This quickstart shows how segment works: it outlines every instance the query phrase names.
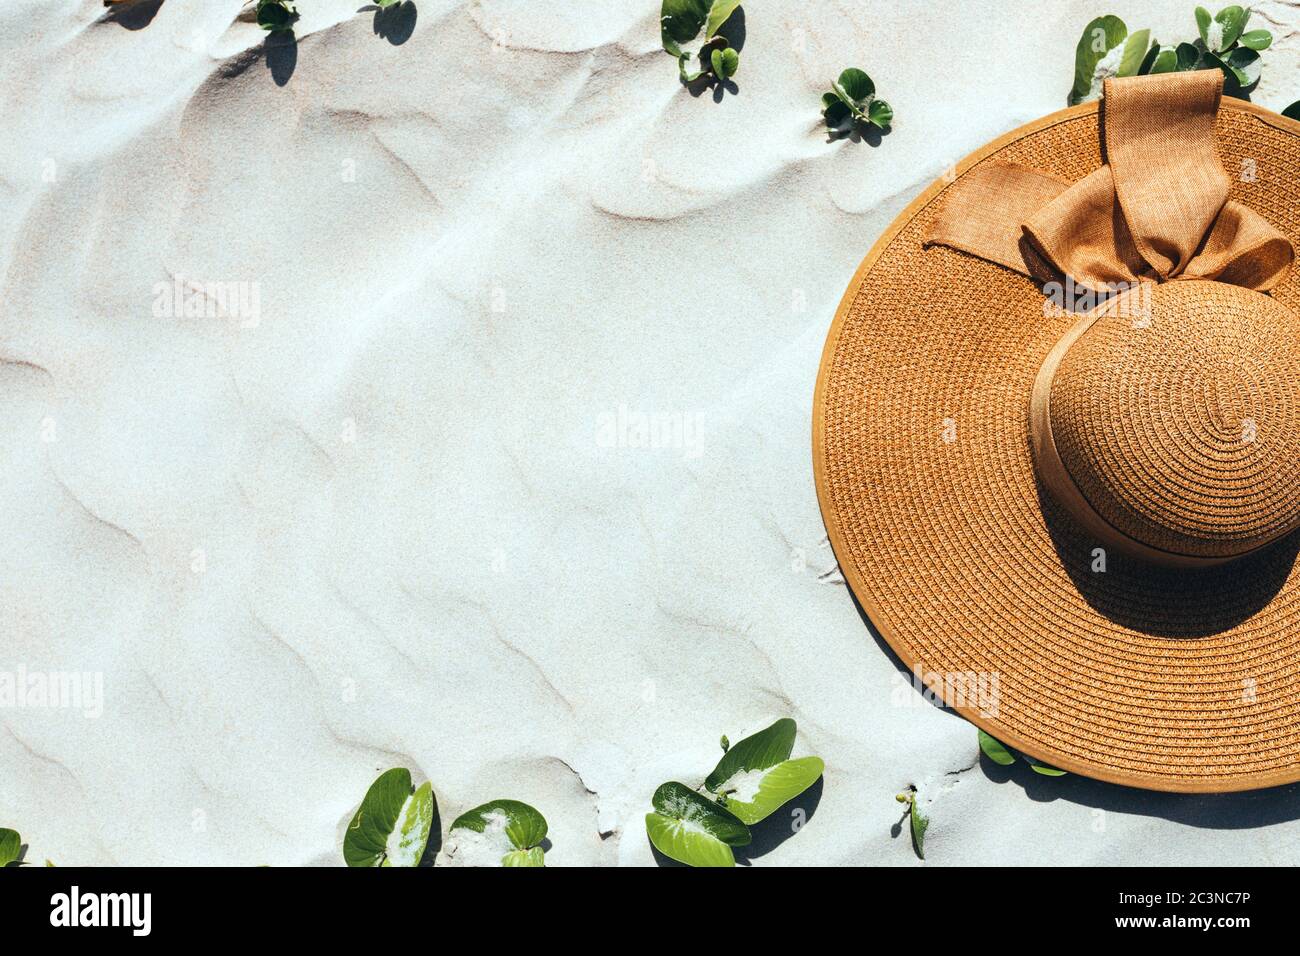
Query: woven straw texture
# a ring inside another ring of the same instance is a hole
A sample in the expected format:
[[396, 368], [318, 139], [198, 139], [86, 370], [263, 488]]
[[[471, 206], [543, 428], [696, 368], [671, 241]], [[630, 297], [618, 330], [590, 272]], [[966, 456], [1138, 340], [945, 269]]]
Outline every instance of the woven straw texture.
[[1140, 328], [1128, 315], [1107, 316], [1094, 323], [1066, 354], [1053, 378], [1050, 403], [1053, 437], [1065, 468], [1096, 511], [1127, 535], [1162, 551], [1213, 557], [1233, 556], [1283, 536], [1295, 527], [1300, 500], [1300, 320], [1266, 295], [1218, 282], [1186, 281], [1157, 286]]
[[[1036, 758], [1087, 776], [1153, 789], [1207, 791], [1248, 789], [1300, 780], [1300, 571], [1295, 534], [1217, 568], [1188, 570], [1155, 567], [1111, 551], [1099, 572], [1090, 540], [1037, 482], [1028, 437], [1028, 399], [1042, 360], [1079, 318], [1071, 312], [1044, 316], [1044, 294], [1033, 280], [966, 253], [922, 243], [949, 187], [939, 183], [909, 207], [868, 255], [841, 304], [823, 356], [814, 409], [814, 466], [823, 516], [845, 577], [876, 627], [903, 660], [940, 692], [953, 675], [993, 676], [997, 692], [992, 705], [945, 698], [991, 734]], [[1175, 283], [1156, 289], [1151, 328], [1165, 353], [1135, 360], [1121, 334], [1101, 324], [1071, 351], [1052, 386], [1053, 426], [1070, 471], [1093, 482], [1086, 492], [1110, 520], [1136, 538], [1191, 553], [1233, 553], [1251, 539], [1285, 532], [1296, 518], [1300, 431], [1300, 278], [1295, 272], [1268, 297], [1234, 287], [1208, 302], [1206, 282]], [[1227, 100], [1216, 119], [1215, 137], [1234, 199], [1260, 214], [1300, 247], [1300, 125]], [[986, 164], [1014, 164], [1074, 183], [1103, 164], [1096, 105], [1067, 110], [1008, 135], [960, 165], [961, 176]], [[1194, 322], [1200, 354], [1191, 368], [1176, 322]], [[1221, 455], [1249, 417], [1259, 428], [1255, 442]], [[1133, 371], [1102, 383], [1095, 376], [1127, 360]], [[1167, 369], [1167, 388], [1147, 389], [1153, 370]]]

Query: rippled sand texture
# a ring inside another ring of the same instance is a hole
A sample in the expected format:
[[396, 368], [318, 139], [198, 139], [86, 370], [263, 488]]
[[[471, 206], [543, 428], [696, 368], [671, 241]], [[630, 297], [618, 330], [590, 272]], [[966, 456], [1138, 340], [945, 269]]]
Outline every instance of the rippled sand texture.
[[[989, 138], [1064, 105], [1081, 26], [1108, 10], [1173, 41], [1194, 30], [1191, 2], [746, 3], [746, 41], [734, 92], [690, 96], [658, 45], [655, 1], [417, 2], [418, 11], [383, 23], [356, 1], [304, 0], [297, 48], [269, 47], [236, 0], [170, 0], [107, 19], [96, 0], [65, 0], [0, 11], [5, 132], [0, 145], [0, 559], [1, 669], [102, 673], [102, 712], [33, 706], [0, 710], [0, 824], [20, 829], [34, 859], [66, 864], [337, 864], [342, 828], [377, 771], [399, 764], [434, 782], [445, 826], [461, 811], [497, 796], [532, 802], [551, 822], [550, 864], [652, 863], [641, 818], [658, 783], [700, 780], [716, 760], [719, 733], [736, 739], [785, 714], [800, 721], [799, 751], [826, 758], [825, 786], [798, 802], [808, 821], [796, 834], [780, 819], [758, 841], [755, 864], [914, 864], [893, 794], [917, 784], [932, 814], [929, 862], [1294, 862], [1300, 830], [1290, 793], [1219, 799], [1144, 795], [1078, 780], [991, 775], [977, 764], [974, 729], [920, 700], [860, 620], [827, 547], [811, 480], [809, 416], [818, 355], [840, 294], [871, 242], [924, 183]], [[827, 142], [817, 97], [849, 64], [867, 68], [898, 115], [881, 143]], [[1259, 5], [1279, 37], [1255, 100], [1278, 109], [1300, 96], [1300, 8], [1275, 0]], [[177, 314], [169, 292], [211, 282], [199, 312], [226, 294], [238, 315]]]

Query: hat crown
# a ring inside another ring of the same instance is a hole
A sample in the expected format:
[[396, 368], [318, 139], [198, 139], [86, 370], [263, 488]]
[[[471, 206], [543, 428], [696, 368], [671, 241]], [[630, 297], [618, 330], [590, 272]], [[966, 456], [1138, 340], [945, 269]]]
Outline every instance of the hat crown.
[[1129, 299], [1141, 307], [1116, 309], [1096, 321], [1067, 349], [1050, 384], [1050, 421], [1057, 452], [1071, 479], [1099, 516], [1126, 537], [1162, 552], [1212, 559], [1235, 557], [1284, 535], [1300, 523], [1300, 325], [1289, 309], [1262, 293], [1216, 282], [1187, 280], [1147, 287]]

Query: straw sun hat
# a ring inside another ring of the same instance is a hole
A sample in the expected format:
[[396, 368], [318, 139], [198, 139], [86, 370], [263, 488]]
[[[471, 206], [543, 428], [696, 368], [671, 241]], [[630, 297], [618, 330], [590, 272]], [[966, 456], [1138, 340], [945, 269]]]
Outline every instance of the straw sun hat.
[[813, 442], [816, 483], [825, 523], [844, 575], [874, 626], [926, 686], [996, 738], [1044, 762], [1090, 777], [1158, 790], [1219, 791], [1250, 789], [1300, 780], [1300, 519], [1300, 271], [1290, 268], [1300, 240], [1300, 124], [1250, 104], [1222, 98], [1222, 74], [1206, 71], [1107, 81], [1103, 103], [1071, 108], [1014, 131], [973, 154], [914, 201], [871, 249], [842, 300], [827, 341], [816, 387]]

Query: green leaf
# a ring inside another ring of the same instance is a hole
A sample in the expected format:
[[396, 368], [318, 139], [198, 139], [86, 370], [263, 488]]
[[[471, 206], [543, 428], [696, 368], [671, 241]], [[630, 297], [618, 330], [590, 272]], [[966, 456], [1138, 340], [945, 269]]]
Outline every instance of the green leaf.
[[752, 840], [748, 828], [728, 810], [677, 782], [667, 782], [657, 789], [652, 800], [655, 811], [646, 815], [647, 834], [654, 847], [667, 857], [692, 866], [713, 867], [735, 866], [732, 847], [746, 845]]
[[723, 80], [728, 79], [737, 72], [739, 58], [737, 52], [731, 48], [713, 50], [711, 57], [711, 63], [715, 76]]
[[826, 124], [830, 128], [834, 130], [841, 130], [848, 126], [853, 117], [850, 107], [844, 103], [834, 94], [826, 94], [833, 98], [834, 102], [826, 106], [823, 112]]
[[285, 0], [258, 0], [258, 5], [256, 9], [257, 22], [263, 29], [273, 33], [278, 32], [290, 32], [299, 16], [293, 6]]
[[875, 84], [864, 71], [856, 68], [848, 68], [842, 72], [835, 86], [837, 92], [840, 92], [848, 105], [859, 105], [875, 94]]
[[766, 818], [786, 803], [810, 787], [824, 772], [824, 762], [816, 756], [788, 760], [767, 769], [744, 772], [723, 783], [719, 792], [725, 799], [725, 807], [745, 824], [753, 825]]
[[1067, 772], [1056, 768], [1030, 757], [1026, 756], [1027, 761], [1035, 772], [1045, 776], [1058, 777], [1067, 775]]
[[705, 29], [705, 37], [711, 39], [741, 4], [741, 0], [714, 0], [708, 14]]
[[[726, 734], [720, 736], [720, 746], [724, 754], [730, 749], [730, 742]], [[823, 97], [824, 105], [830, 105], [825, 103], [825, 97]], [[833, 97], [835, 94], [827, 94]]]
[[1171, 48], [1164, 48], [1152, 47], [1155, 54], [1146, 72], [1151, 75], [1174, 72], [1178, 69], [1178, 60], [1176, 51]]
[[[1238, 94], [1242, 87], [1248, 85], [1245, 74], [1235, 68], [1223, 57], [1205, 50], [1202, 55], [1202, 63], [1201, 68], [1218, 68], [1225, 74], [1224, 94], [1230, 96]], [[1245, 50], [1244, 52], [1253, 53], [1253, 51]]]
[[789, 759], [792, 752], [797, 730], [796, 722], [789, 718], [781, 718], [766, 728], [738, 742], [724, 755], [705, 781], [706, 788], [716, 793], [720, 785], [739, 773], [754, 770], [765, 770]]
[[511, 844], [518, 850], [530, 850], [537, 847], [545, 839], [548, 829], [546, 821], [540, 812], [529, 805], [515, 800], [500, 799], [491, 801], [466, 812], [454, 820], [450, 829], [466, 829], [483, 834], [495, 823], [501, 825]]
[[710, 59], [711, 68], [714, 75], [720, 79], [726, 78], [722, 49], [713, 49]]
[[541, 847], [534, 847], [528, 850], [516, 850], [506, 854], [502, 860], [502, 866], [507, 868], [528, 867], [545, 867], [544, 852]]
[[1250, 14], [1247, 10], [1240, 6], [1234, 5], [1222, 9], [1215, 17], [1215, 21], [1222, 27], [1222, 40], [1217, 52], [1229, 51], [1242, 35]]
[[654, 812], [646, 814], [645, 821], [648, 838], [654, 847], [666, 857], [693, 867], [734, 867], [735, 861], [732, 848], [703, 831], [688, 830], [685, 823]]
[[1237, 47], [1229, 52], [1223, 60], [1233, 72], [1239, 84], [1243, 87], [1249, 87], [1257, 83], [1260, 77], [1262, 68], [1260, 54], [1254, 50], [1244, 47]]
[[874, 98], [868, 110], [869, 121], [876, 126], [883, 129], [891, 124], [895, 113], [886, 101]]
[[1240, 44], [1249, 49], [1257, 51], [1262, 51], [1268, 49], [1272, 42], [1272, 35], [1267, 29], [1260, 29], [1243, 33], [1239, 40]]
[[1176, 49], [1176, 72], [1194, 71], [1201, 68], [1202, 52], [1198, 47], [1191, 43], [1180, 43]]
[[398, 4], [403, 0], [373, 0], [374, 4], [382, 9]]
[[1015, 756], [999, 741], [984, 731], [979, 729], [978, 736], [980, 749], [986, 756], [996, 764], [1003, 766], [1012, 765], [1015, 761]]
[[663, 0], [661, 7], [661, 36], [664, 47], [675, 55], [679, 54], [681, 44], [690, 42], [696, 38], [704, 24], [709, 12], [710, 4], [709, 0]]
[[1198, 6], [1195, 10], [1195, 16], [1200, 37], [1203, 42], [1208, 44], [1209, 40], [1208, 31], [1213, 18], [1207, 9]]
[[1160, 44], [1157, 42], [1152, 44], [1150, 48], [1144, 57], [1138, 70], [1138, 75], [1149, 75], [1161, 51]]
[[1121, 61], [1116, 75], [1120, 77], [1126, 77], [1138, 75], [1138, 71], [1148, 51], [1150, 44], [1150, 29], [1144, 29], [1132, 34], [1126, 39]]
[[395, 768], [384, 773], [372, 784], [351, 821], [344, 839], [343, 854], [347, 865], [352, 867], [381, 866], [387, 854], [389, 837], [393, 832], [413, 791], [409, 769]]
[[1297, 101], [1283, 110], [1281, 115], [1300, 122], [1300, 101]]
[[1076, 50], [1075, 82], [1069, 97], [1069, 105], [1077, 105], [1090, 96], [1097, 65], [1104, 56], [1126, 39], [1128, 31], [1123, 21], [1116, 16], [1108, 15], [1092, 20], [1084, 30]]
[[853, 117], [857, 119], [866, 120], [867, 116], [862, 104], [857, 102], [845, 91], [840, 87], [837, 80], [835, 84], [835, 90], [841, 102], [848, 110]]
[[436, 806], [431, 783], [426, 781], [405, 801], [395, 826], [386, 845], [386, 855], [382, 865], [397, 867], [418, 867], [427, 845], [436, 810]]
[[685, 65], [693, 59], [692, 54], [688, 53], [683, 53], [679, 58], [679, 72], [682, 82], [688, 84], [693, 83], [704, 75], [705, 71], [701, 70], [695, 71], [688, 71]]
[[21, 838], [17, 831], [5, 828], [0, 828], [0, 867], [8, 866], [18, 860], [21, 853]]
[[925, 860], [924, 844], [926, 832], [930, 824], [929, 819], [919, 810], [918, 801], [918, 794], [913, 792], [910, 802], [910, 825], [915, 851], [920, 859]]

